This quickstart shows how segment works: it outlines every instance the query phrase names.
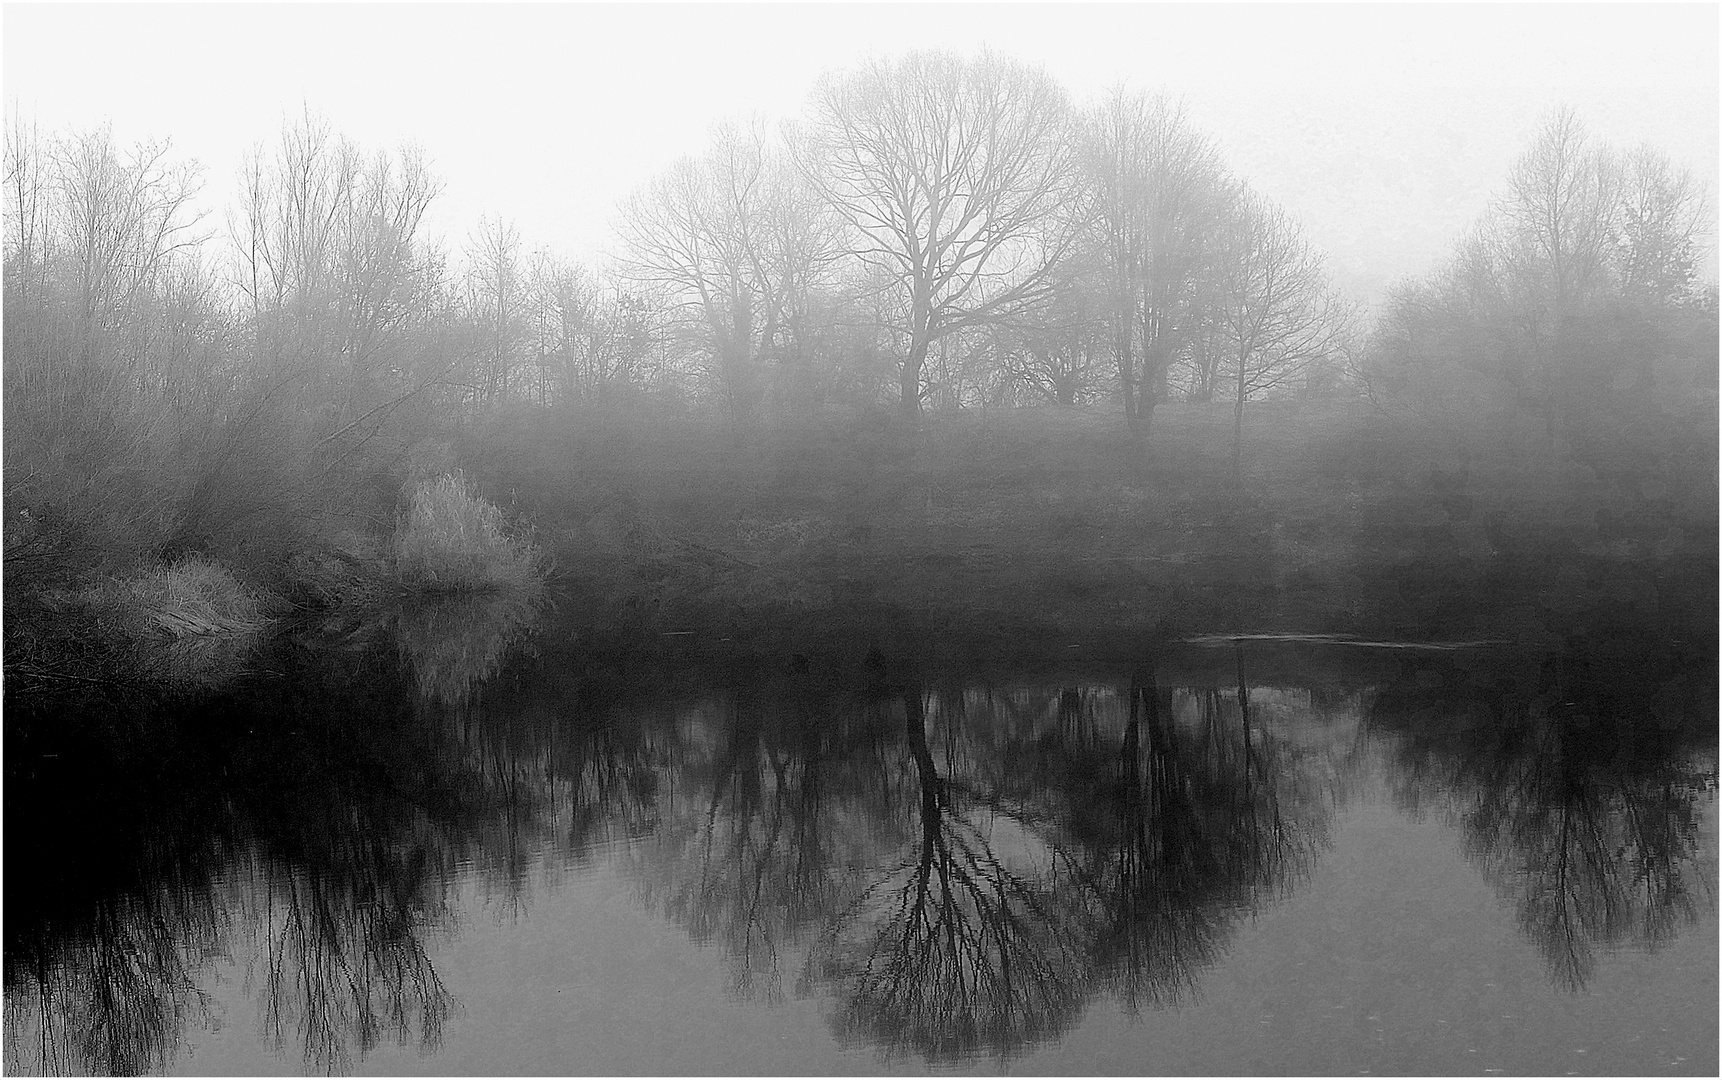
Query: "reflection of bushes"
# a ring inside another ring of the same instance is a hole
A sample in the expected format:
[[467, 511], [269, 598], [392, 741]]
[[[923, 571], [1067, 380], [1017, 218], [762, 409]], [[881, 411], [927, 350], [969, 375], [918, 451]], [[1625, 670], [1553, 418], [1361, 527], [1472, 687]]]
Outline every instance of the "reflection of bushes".
[[520, 643], [535, 623], [540, 611], [538, 590], [529, 590], [408, 602], [395, 612], [394, 626], [396, 641], [411, 664], [421, 695], [450, 705], [466, 701], [475, 685], [497, 674], [510, 651]]
[[541, 578], [539, 552], [528, 541], [510, 534], [499, 509], [481, 497], [463, 475], [452, 473], [418, 483], [413, 491], [408, 512], [398, 526], [395, 541], [396, 569], [403, 583], [416, 590], [428, 592], [480, 591], [534, 586]]

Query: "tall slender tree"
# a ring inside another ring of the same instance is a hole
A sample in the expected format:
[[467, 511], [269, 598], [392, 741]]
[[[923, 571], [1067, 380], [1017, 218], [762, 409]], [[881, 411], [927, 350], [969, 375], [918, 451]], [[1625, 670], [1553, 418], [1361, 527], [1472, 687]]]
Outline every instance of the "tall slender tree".
[[1167, 398], [1169, 368], [1188, 352], [1199, 331], [1204, 270], [1214, 253], [1225, 185], [1224, 171], [1212, 143], [1190, 125], [1182, 106], [1163, 97], [1132, 93], [1116, 88], [1086, 117], [1083, 162], [1094, 195], [1096, 247], [1105, 277], [1113, 351], [1126, 413], [1134, 429], [1146, 437], [1155, 406]]
[[1244, 186], [1237, 191], [1225, 224], [1214, 276], [1214, 317], [1223, 336], [1234, 397], [1234, 469], [1241, 474], [1243, 418], [1247, 401], [1285, 385], [1337, 350], [1349, 325], [1349, 309], [1330, 286], [1322, 261], [1296, 223], [1279, 207]]

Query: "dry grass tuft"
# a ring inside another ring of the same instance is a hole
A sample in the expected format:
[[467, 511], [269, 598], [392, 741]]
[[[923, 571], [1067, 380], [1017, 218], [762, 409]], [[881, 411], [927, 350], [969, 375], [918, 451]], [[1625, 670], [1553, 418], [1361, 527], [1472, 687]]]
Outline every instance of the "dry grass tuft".
[[194, 557], [172, 565], [154, 565], [128, 577], [107, 577], [81, 591], [75, 600], [94, 617], [98, 635], [108, 640], [132, 676], [176, 687], [213, 688], [243, 671], [245, 662], [271, 622], [266, 612], [268, 598], [246, 587], [221, 565]]

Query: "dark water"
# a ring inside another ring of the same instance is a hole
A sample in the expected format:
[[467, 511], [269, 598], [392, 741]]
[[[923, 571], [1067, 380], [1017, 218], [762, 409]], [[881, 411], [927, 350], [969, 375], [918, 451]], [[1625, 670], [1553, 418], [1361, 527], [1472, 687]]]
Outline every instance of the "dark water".
[[389, 620], [303, 628], [284, 641], [267, 674], [215, 702], [7, 717], [5, 1059], [7, 1072], [796, 1074], [958, 1071], [1045, 1074], [1715, 1074], [1718, 1066], [1715, 655], [1644, 638], [1574, 638], [1550, 651], [1485, 641], [1387, 642], [1291, 635], [1163, 641], [1129, 661], [1015, 670], [918, 666], [890, 655], [713, 660], [713, 651], [607, 652], [574, 640], [552, 617], [503, 602], [401, 611]]

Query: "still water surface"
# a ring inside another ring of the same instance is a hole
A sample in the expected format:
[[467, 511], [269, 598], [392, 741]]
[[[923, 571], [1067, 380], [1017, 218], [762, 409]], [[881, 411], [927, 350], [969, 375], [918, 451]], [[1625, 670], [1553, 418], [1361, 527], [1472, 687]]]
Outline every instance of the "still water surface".
[[[387, 622], [306, 628], [284, 647], [274, 677], [172, 720], [181, 734], [113, 753], [45, 734], [8, 745], [6, 1064], [8, 1072], [575, 1074], [799, 1074], [958, 1071], [1042, 1074], [1715, 1074], [1717, 1067], [1716, 742], [1679, 675], [1590, 644], [1541, 653], [1507, 646], [1211, 638], [1162, 646], [1138, 661], [1036, 672], [916, 670], [876, 654], [851, 665], [817, 660], [734, 667], [663, 662], [645, 672], [575, 654], [536, 612], [504, 605], [406, 610]], [[48, 800], [23, 836], [24, 799]]]

